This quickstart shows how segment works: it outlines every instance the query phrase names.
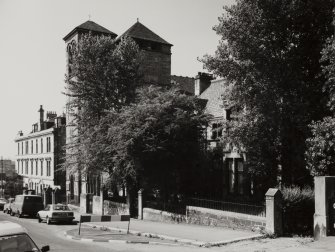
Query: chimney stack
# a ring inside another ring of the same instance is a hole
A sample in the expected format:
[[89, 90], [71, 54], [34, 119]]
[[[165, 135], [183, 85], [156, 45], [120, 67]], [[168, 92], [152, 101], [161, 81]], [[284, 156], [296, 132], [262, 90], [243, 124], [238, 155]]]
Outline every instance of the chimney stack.
[[44, 114], [44, 112], [43, 107], [44, 106], [40, 105], [40, 109], [38, 111], [40, 114], [40, 130], [43, 130]]
[[198, 74], [195, 78], [195, 95], [198, 96], [203, 92], [210, 86], [211, 82], [212, 79], [213, 81], [213, 75], [206, 73], [198, 72]]

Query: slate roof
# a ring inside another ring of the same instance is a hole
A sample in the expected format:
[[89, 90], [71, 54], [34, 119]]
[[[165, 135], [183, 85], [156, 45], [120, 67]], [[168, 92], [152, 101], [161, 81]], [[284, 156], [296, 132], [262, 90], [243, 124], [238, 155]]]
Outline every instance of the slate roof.
[[91, 31], [101, 33], [108, 35], [111, 35], [114, 39], [118, 35], [109, 30], [94, 22], [90, 20], [89, 20], [76, 27], [68, 34], [63, 38], [63, 40], [67, 40], [73, 34], [77, 31], [82, 31], [86, 32]]
[[222, 79], [217, 79], [219, 80], [213, 80], [210, 85], [204, 92], [200, 94], [199, 98], [207, 100], [206, 108], [206, 112], [214, 116], [215, 117], [222, 117], [223, 115], [223, 106], [222, 95], [224, 92], [226, 84], [226, 80]]
[[172, 46], [172, 45], [156, 34], [148, 28], [138, 21], [132, 26], [117, 39], [119, 39], [122, 37], [126, 35], [134, 39], [138, 39], [151, 41], [155, 42]]
[[195, 90], [194, 85], [195, 80], [194, 78], [181, 76], [171, 75], [171, 84], [178, 84], [182, 90], [186, 92], [188, 94], [193, 95], [195, 94]]

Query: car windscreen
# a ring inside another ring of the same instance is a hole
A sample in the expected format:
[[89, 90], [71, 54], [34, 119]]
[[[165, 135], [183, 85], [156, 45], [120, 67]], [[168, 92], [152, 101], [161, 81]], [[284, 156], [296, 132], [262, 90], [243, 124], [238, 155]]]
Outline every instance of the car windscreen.
[[71, 210], [67, 207], [69, 206], [64, 205], [55, 205], [54, 208], [54, 210], [57, 210], [68, 211]]
[[0, 251], [3, 252], [13, 252], [13, 251], [17, 252], [36, 251], [40, 251], [28, 235], [24, 234], [16, 234], [18, 235], [14, 235], [2, 236], [0, 238]]

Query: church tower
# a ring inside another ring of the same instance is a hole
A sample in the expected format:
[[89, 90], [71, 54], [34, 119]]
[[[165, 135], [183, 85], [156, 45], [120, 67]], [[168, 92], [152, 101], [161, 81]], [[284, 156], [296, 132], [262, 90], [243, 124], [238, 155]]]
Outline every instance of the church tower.
[[171, 48], [173, 45], [169, 43], [156, 34], [137, 20], [137, 22], [121, 35], [116, 39], [118, 40], [122, 39], [122, 37], [126, 36], [130, 37], [138, 44], [144, 55], [144, 58], [140, 69], [142, 72], [144, 77], [144, 81], [148, 84], [153, 84], [166, 86], [171, 84]]
[[[71, 76], [71, 71], [70, 64], [72, 59], [73, 53], [77, 46], [78, 42], [84, 34], [88, 34], [90, 32], [94, 35], [100, 35], [109, 36], [114, 39], [118, 36], [116, 34], [101, 26], [90, 20], [76, 27], [62, 39], [65, 41], [66, 47], [66, 75], [74, 80], [75, 76]], [[86, 194], [87, 192], [86, 178], [80, 174], [80, 169], [74, 169], [79, 172], [70, 171], [68, 168], [66, 171], [66, 181], [67, 201], [76, 204], [80, 203], [80, 194]], [[76, 132], [76, 128], [74, 125], [74, 119], [73, 115], [76, 111], [71, 110], [70, 106], [68, 105], [71, 101], [71, 97], [68, 97], [66, 108], [66, 119], [67, 123], [66, 132], [66, 145], [69, 146], [74, 143], [75, 138], [77, 134]], [[67, 158], [73, 156], [70, 154], [76, 151], [70, 148], [69, 150], [67, 147]]]

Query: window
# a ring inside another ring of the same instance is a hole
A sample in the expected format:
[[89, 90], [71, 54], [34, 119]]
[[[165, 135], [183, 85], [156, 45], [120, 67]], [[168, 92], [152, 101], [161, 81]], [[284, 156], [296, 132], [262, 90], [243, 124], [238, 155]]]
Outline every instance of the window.
[[18, 142], [18, 155], [20, 155], [20, 146]]
[[33, 164], [34, 164], [33, 160], [31, 160], [31, 175], [33, 175]]
[[50, 152], [51, 150], [51, 141], [50, 137], [47, 137], [47, 152]]
[[23, 168], [24, 170], [23, 160], [21, 160], [21, 174], [25, 173], [24, 172], [24, 171]]
[[17, 164], [17, 172], [19, 175], [19, 170], [20, 162], [18, 159]]
[[31, 140], [31, 154], [33, 154], [33, 140]]
[[28, 174], [28, 160], [26, 160], [25, 165], [25, 174], [29, 175]]
[[43, 153], [43, 138], [41, 138], [41, 153]]
[[213, 123], [212, 126], [212, 134], [211, 138], [214, 140], [218, 138], [222, 137], [222, 124], [220, 123]]
[[28, 154], [28, 141], [26, 141], [25, 143], [26, 147], [25, 145], [26, 154]]
[[36, 139], [35, 153], [38, 153], [38, 139]]
[[243, 162], [242, 160], [238, 160], [237, 163], [237, 178], [238, 192], [239, 194], [243, 194], [244, 192], [244, 171]]
[[41, 176], [43, 176], [43, 160], [41, 160], [41, 169], [40, 167], [41, 171]]
[[22, 156], [24, 152], [23, 149], [23, 142], [21, 142], [21, 152]]
[[35, 175], [38, 175], [38, 160], [35, 160]]
[[47, 162], [47, 176], [51, 176], [51, 162], [49, 159]]

